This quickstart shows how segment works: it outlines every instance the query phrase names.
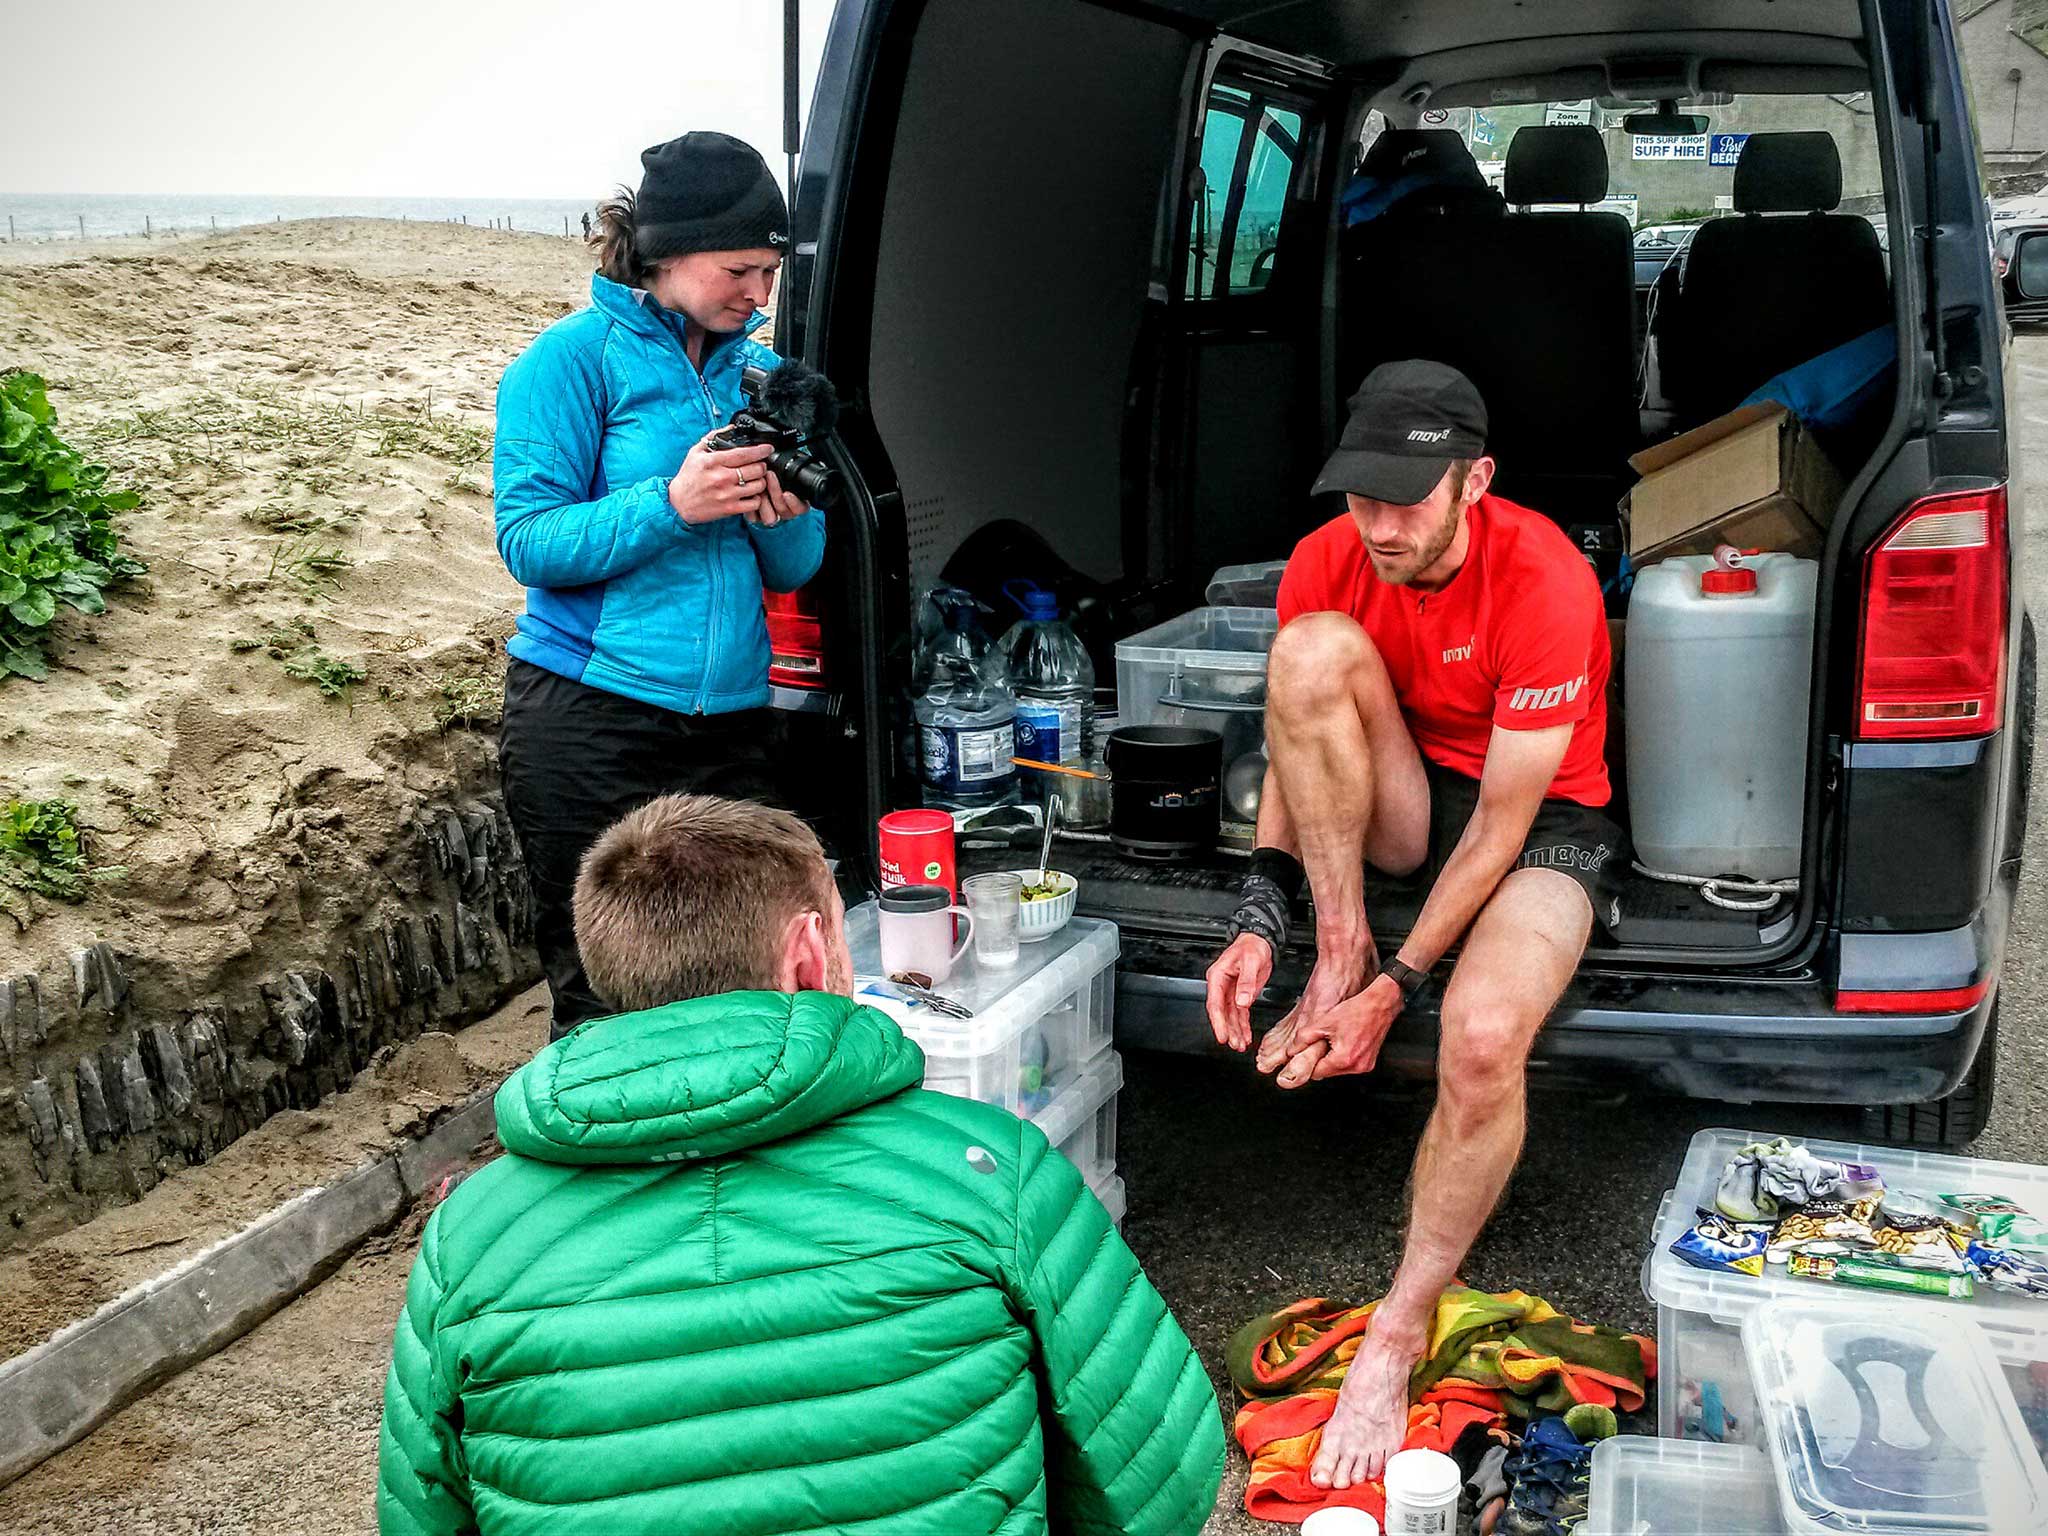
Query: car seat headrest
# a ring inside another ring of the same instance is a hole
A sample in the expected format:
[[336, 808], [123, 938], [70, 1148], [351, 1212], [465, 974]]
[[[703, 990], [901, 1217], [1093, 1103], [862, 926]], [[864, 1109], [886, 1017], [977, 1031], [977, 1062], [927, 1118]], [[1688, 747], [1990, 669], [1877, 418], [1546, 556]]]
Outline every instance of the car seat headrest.
[[1359, 167], [1358, 175], [1389, 183], [1405, 178], [1426, 179], [1434, 185], [1484, 188], [1486, 184], [1474, 158], [1458, 132], [1448, 129], [1386, 129], [1376, 138]]
[[1600, 132], [1589, 125], [1524, 126], [1515, 132], [1508, 147], [1503, 185], [1505, 200], [1512, 206], [1559, 203], [1591, 204], [1607, 196], [1608, 166]]
[[1736, 210], [1747, 213], [1828, 211], [1837, 207], [1842, 193], [1841, 159], [1833, 138], [1826, 131], [1752, 133], [1744, 143], [1734, 172], [1732, 201]]

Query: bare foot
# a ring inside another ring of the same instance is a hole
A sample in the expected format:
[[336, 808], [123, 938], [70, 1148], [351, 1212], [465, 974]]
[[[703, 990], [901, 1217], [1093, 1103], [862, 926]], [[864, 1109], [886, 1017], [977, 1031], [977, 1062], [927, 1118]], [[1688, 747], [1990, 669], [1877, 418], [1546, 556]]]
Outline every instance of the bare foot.
[[1388, 1459], [1400, 1448], [1407, 1432], [1409, 1376], [1425, 1345], [1419, 1337], [1413, 1347], [1383, 1338], [1376, 1331], [1369, 1333], [1352, 1362], [1331, 1417], [1325, 1424], [1311, 1471], [1312, 1481], [1319, 1487], [1342, 1489], [1381, 1478]]
[[[1261, 1039], [1255, 1058], [1258, 1071], [1271, 1075], [1292, 1060], [1303, 1048], [1295, 1039], [1299, 1028], [1317, 1016], [1358, 994], [1378, 972], [1376, 949], [1368, 935], [1361, 949], [1351, 953], [1334, 954], [1319, 951], [1317, 962], [1296, 1006]], [[1305, 1073], [1298, 1081], [1307, 1081]]]

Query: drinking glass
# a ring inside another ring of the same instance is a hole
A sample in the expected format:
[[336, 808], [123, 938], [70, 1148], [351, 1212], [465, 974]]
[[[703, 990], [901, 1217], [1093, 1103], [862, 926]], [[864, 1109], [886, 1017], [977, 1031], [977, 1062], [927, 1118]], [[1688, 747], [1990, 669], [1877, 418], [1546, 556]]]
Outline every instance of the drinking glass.
[[971, 876], [962, 883], [962, 898], [973, 919], [972, 933], [974, 957], [979, 965], [998, 969], [1017, 963], [1021, 950], [1020, 928], [1023, 880], [1019, 874], [998, 872]]

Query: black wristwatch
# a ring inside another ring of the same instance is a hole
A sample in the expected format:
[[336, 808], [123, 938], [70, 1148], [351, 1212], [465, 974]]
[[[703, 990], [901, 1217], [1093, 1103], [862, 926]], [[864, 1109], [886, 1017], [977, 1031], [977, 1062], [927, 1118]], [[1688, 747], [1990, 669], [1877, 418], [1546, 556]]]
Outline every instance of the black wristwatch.
[[1412, 999], [1428, 979], [1428, 973], [1405, 964], [1397, 956], [1384, 962], [1379, 974], [1394, 980], [1406, 999]]

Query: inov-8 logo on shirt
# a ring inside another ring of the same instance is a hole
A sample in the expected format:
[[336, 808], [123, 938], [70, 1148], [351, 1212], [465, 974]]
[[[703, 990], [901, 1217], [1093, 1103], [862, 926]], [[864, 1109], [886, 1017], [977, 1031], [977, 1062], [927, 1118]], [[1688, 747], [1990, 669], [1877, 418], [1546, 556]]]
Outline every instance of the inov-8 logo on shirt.
[[1575, 699], [1585, 684], [1585, 678], [1582, 674], [1568, 683], [1553, 685], [1547, 688], [1533, 687], [1518, 688], [1509, 699], [1508, 708], [1515, 710], [1544, 710]]

